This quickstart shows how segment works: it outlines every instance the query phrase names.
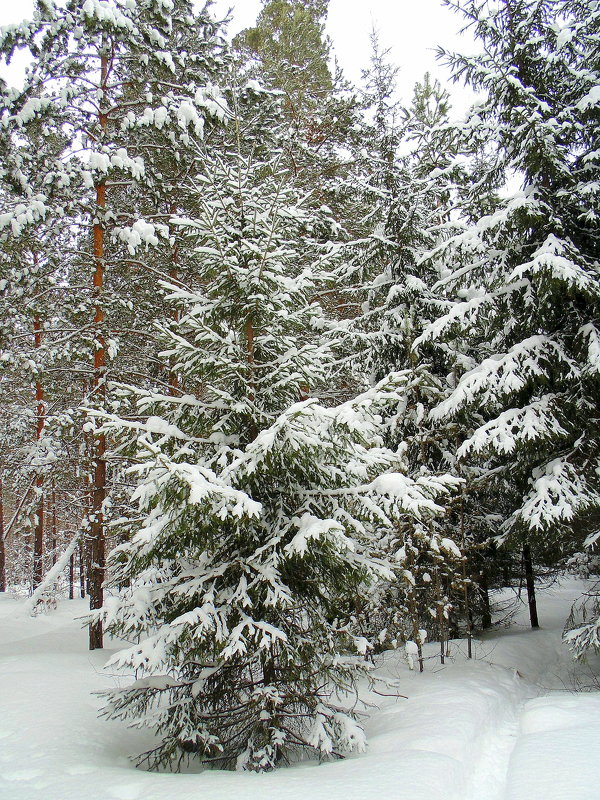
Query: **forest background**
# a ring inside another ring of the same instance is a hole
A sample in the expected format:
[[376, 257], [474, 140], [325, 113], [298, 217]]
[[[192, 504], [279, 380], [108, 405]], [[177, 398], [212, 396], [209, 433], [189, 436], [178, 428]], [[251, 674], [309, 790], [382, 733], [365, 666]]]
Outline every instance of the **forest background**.
[[[138, 673], [135, 683], [107, 695], [107, 714], [155, 727], [160, 742], [140, 758], [151, 767], [179, 767], [187, 758], [263, 771], [305, 748], [326, 755], [362, 746], [359, 717], [341, 699], [369, 669], [369, 654], [401, 645], [421, 668], [423, 641], [438, 640], [442, 662], [447, 641], [491, 624], [490, 591], [517, 582], [527, 586], [532, 625], [536, 627], [535, 574], [571, 567], [593, 573], [600, 500], [599, 423], [600, 329], [598, 238], [599, 5], [570, 0], [447, 3], [470, 25], [481, 55], [442, 55], [479, 98], [462, 122], [450, 122], [448, 92], [426, 74], [406, 102], [397, 99], [395, 67], [373, 33], [371, 59], [356, 89], [332, 63], [325, 0], [265, 0], [255, 26], [240, 31], [231, 45], [209, 9], [198, 11], [182, 0], [43, 2], [36, 4], [32, 22], [6, 27], [0, 45], [4, 57], [28, 50], [30, 63], [22, 88], [1, 83], [1, 406], [0, 589], [31, 586], [33, 609], [51, 603], [56, 590], [90, 595], [90, 648], [102, 648], [105, 630], [132, 643], [113, 663]], [[567, 637], [578, 656], [599, 645], [598, 602], [592, 593], [574, 612]]]

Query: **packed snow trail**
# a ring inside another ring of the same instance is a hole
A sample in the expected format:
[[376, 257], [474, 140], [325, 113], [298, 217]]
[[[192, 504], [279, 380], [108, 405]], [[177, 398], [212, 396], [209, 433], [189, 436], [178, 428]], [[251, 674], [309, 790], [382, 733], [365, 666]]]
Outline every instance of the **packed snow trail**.
[[519, 730], [519, 719], [522, 708], [521, 704], [515, 709], [510, 709], [506, 712], [504, 721], [499, 723], [495, 728], [482, 736], [480, 754], [469, 778], [465, 795], [465, 800], [504, 800], [507, 778], [507, 772], [510, 759], [516, 744]]
[[408, 698], [387, 697], [363, 691], [365, 698], [377, 704], [366, 724], [370, 744], [368, 753], [321, 765], [309, 762], [267, 774], [208, 772], [177, 775], [147, 773], [134, 768], [126, 755], [139, 753], [152, 742], [151, 734], [97, 719], [101, 700], [92, 693], [126, 680], [102, 670], [111, 651], [87, 651], [87, 633], [74, 618], [86, 612], [83, 601], [61, 601], [58, 611], [32, 618], [24, 612], [25, 601], [0, 593], [0, 800], [197, 800], [199, 796], [217, 800], [263, 800], [266, 795], [282, 800], [444, 800], [600, 800], [600, 692], [574, 694], [564, 690], [580, 684], [592, 684], [597, 663], [587, 669], [573, 664], [559, 637], [571, 603], [584, 587], [573, 580], [552, 591], [540, 592], [541, 631], [528, 629], [525, 607], [509, 628], [491, 633], [475, 644], [475, 660], [467, 661], [463, 643], [453, 643], [453, 656], [443, 668], [435, 657], [435, 645], [426, 646], [426, 669], [423, 675], [409, 670], [400, 652], [387, 652], [378, 663], [379, 674], [397, 682], [397, 691]]
[[[541, 593], [542, 629], [530, 630], [524, 607], [509, 629], [486, 635], [476, 648], [476, 656], [499, 665], [512, 665], [520, 690], [504, 706], [503, 713], [483, 736], [480, 756], [471, 774], [465, 800], [600, 800], [600, 692], [576, 691], [600, 687], [600, 658], [592, 657], [588, 664], [575, 663], [561, 640], [568, 599], [572, 602], [577, 599], [578, 581], [565, 581], [562, 587], [553, 587]], [[519, 692], [523, 700], [518, 703]]]

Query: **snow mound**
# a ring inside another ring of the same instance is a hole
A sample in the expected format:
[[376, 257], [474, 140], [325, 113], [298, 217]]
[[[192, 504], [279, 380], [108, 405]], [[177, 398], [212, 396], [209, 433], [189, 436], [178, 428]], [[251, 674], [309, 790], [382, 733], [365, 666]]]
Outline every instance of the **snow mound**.
[[532, 700], [526, 704], [521, 721], [520, 734], [508, 766], [506, 800], [597, 800], [600, 796], [600, 692], [576, 694], [562, 693]]

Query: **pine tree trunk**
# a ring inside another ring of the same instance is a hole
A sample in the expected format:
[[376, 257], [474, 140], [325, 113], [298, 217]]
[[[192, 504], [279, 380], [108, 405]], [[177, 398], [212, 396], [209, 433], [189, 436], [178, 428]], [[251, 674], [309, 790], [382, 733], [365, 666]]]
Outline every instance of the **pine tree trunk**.
[[414, 574], [415, 561], [412, 542], [406, 547], [407, 556], [406, 563], [407, 568], [411, 574], [413, 580], [407, 579], [407, 607], [412, 629], [412, 636], [417, 648], [417, 657], [419, 665], [419, 670], [422, 674], [424, 668], [422, 645], [419, 626], [418, 607], [416, 592], [416, 587], [413, 581], [417, 579]]
[[532, 628], [539, 628], [539, 624], [536, 599], [534, 575], [530, 545], [526, 542], [523, 546], [523, 560], [524, 564], [530, 620]]
[[413, 641], [415, 642], [417, 649], [417, 658], [419, 665], [419, 672], [424, 672], [424, 666], [422, 646], [419, 624], [415, 594], [413, 590], [411, 590], [408, 595], [408, 603], [409, 613], [411, 620]]
[[[44, 530], [44, 509], [43, 476], [38, 474], [35, 481], [37, 506], [35, 516], [33, 564], [33, 589], [37, 588], [43, 578]], [[43, 388], [39, 379], [36, 383], [36, 441], [38, 442], [42, 439], [45, 422], [45, 409]], [[34, 321], [34, 330], [35, 348], [40, 349], [42, 342], [42, 329], [40, 317], [36, 315]]]
[[440, 648], [440, 660], [441, 664], [445, 664], [445, 647], [448, 636], [448, 632], [444, 612], [445, 603], [442, 588], [442, 584], [438, 568], [434, 572], [435, 578], [436, 609], [438, 626], [438, 632]]
[[463, 590], [465, 612], [467, 627], [467, 650], [468, 658], [472, 659], [473, 618], [470, 599], [469, 586], [469, 582], [467, 578], [466, 563], [466, 559], [464, 555], [466, 544], [466, 532], [464, 502], [464, 487], [461, 491], [460, 512], [460, 531], [463, 554], [462, 568]]
[[465, 610], [467, 639], [467, 654], [469, 659], [472, 659], [473, 618], [471, 608], [468, 583], [466, 575], [466, 568], [463, 563], [463, 593]]
[[[103, 604], [103, 585], [105, 570], [104, 506], [106, 496], [106, 438], [104, 434], [98, 434], [94, 441], [94, 453], [92, 510], [89, 529], [90, 564], [89, 575], [90, 597], [90, 610], [99, 610]], [[106, 354], [103, 326], [105, 318], [103, 304], [104, 270], [104, 235], [103, 218], [97, 216], [93, 228], [94, 273], [93, 286], [95, 305], [95, 341], [93, 383], [93, 391], [96, 405], [103, 407], [106, 390], [105, 378]], [[103, 628], [100, 620], [89, 625], [89, 650], [101, 649], [103, 645]], [[101, 80], [100, 89], [102, 93], [100, 106], [105, 108], [108, 71], [108, 61], [103, 44], [103, 51], [101, 55]], [[96, 185], [96, 200], [97, 214], [101, 216], [106, 206], [106, 186], [103, 180]], [[102, 131], [106, 131], [107, 115], [101, 111], [99, 115], [99, 121]]]
[[0, 476], [0, 592], [6, 592], [6, 559], [5, 550], [4, 527], [3, 487], [2, 478]]

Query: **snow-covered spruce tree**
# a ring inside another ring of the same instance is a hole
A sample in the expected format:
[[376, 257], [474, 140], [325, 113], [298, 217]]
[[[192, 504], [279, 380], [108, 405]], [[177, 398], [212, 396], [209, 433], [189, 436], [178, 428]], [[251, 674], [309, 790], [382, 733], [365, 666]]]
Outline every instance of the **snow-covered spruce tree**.
[[[364, 747], [364, 735], [354, 711], [357, 677], [368, 670], [367, 641], [356, 637], [352, 621], [358, 600], [379, 577], [391, 574], [378, 540], [407, 516], [424, 517], [439, 510], [432, 499], [447, 489], [444, 479], [411, 480], [403, 475], [399, 455], [381, 446], [381, 407], [398, 400], [403, 377], [389, 380], [339, 407], [326, 407], [317, 398], [326, 383], [332, 359], [331, 343], [319, 341], [324, 312], [314, 299], [333, 251], [317, 243], [331, 222], [324, 211], [312, 211], [308, 197], [291, 184], [274, 118], [256, 141], [256, 153], [242, 132], [253, 126], [236, 117], [218, 153], [199, 148], [195, 176], [188, 189], [198, 201], [194, 217], [174, 220], [194, 245], [194, 275], [188, 274], [188, 285], [166, 286], [180, 318], [161, 325], [165, 351], [180, 377], [181, 395], [123, 388], [122, 414], [104, 418], [106, 426], [135, 460], [137, 513], [128, 523], [132, 538], [113, 552], [110, 585], [115, 596], [108, 598], [101, 616], [110, 632], [138, 642], [112, 659], [112, 665], [135, 670], [139, 680], [109, 693], [106, 715], [157, 731], [158, 741], [137, 763], [177, 769], [190, 758], [211, 765], [266, 771], [306, 750], [326, 758]], [[233, 107], [262, 104], [261, 94], [250, 88], [232, 102]]]
[[[421, 261], [422, 254], [438, 242], [447, 208], [443, 205], [452, 165], [452, 153], [447, 136], [435, 127], [445, 121], [447, 96], [425, 80], [410, 108], [404, 110], [394, 98], [396, 72], [378, 46], [377, 34], [373, 34], [371, 68], [364, 75], [373, 118], [367, 139], [370, 155], [357, 195], [361, 197], [365, 216], [362, 226], [371, 225], [371, 233], [350, 245], [351, 258], [339, 268], [350, 304], [361, 310], [344, 326], [350, 340], [351, 361], [373, 384], [391, 373], [404, 374], [405, 388], [402, 404], [388, 408], [387, 427], [388, 445], [396, 448], [402, 441], [410, 476], [446, 473], [449, 465], [445, 461], [450, 433], [431, 429], [426, 412], [444, 397], [448, 367], [446, 354], [429, 347], [418, 362], [413, 346], [424, 325], [439, 313], [431, 289], [438, 276], [430, 263]], [[420, 659], [424, 630], [443, 641], [448, 638], [449, 617], [460, 583], [461, 557], [447, 522], [437, 520], [424, 524], [412, 520], [399, 527], [396, 536], [386, 540], [391, 552], [402, 554], [394, 580], [365, 599], [360, 617], [365, 631], [377, 632], [380, 646], [410, 642]], [[416, 149], [412, 150], [413, 135], [418, 140]]]
[[[144, 0], [135, 3], [116, 0], [72, 0], [63, 6], [48, 0], [39, 1], [32, 20], [3, 30], [0, 51], [8, 61], [16, 49], [28, 50], [33, 60], [21, 89], [1, 87], [2, 181], [13, 189], [14, 203], [0, 218], [1, 229], [10, 237], [34, 234], [41, 226], [67, 229], [73, 238], [80, 231], [74, 252], [89, 292], [83, 293], [78, 307], [87, 306], [88, 388], [91, 403], [105, 407], [107, 370], [118, 345], [106, 327], [111, 305], [132, 310], [133, 304], [122, 296], [132, 285], [124, 266], [139, 246], [170, 238], [168, 227], [160, 222], [167, 212], [159, 208], [175, 181], [162, 173], [165, 150], [179, 155], [192, 140], [203, 135], [206, 120], [224, 115], [214, 83], [220, 43], [214, 36], [214, 24], [203, 13], [195, 17], [187, 0]], [[93, 499], [89, 521], [91, 607], [101, 607], [105, 556], [104, 529], [108, 484], [105, 457], [106, 442], [103, 434], [93, 437]], [[102, 631], [98, 625], [90, 627], [90, 648], [102, 647]], [[57, 153], [56, 139], [63, 145]]]
[[[456, 374], [474, 365], [468, 346], [460, 337], [415, 348], [415, 342], [425, 326], [448, 311], [448, 298], [442, 298], [432, 289], [440, 277], [440, 263], [428, 257], [428, 247], [435, 250], [456, 232], [455, 223], [463, 195], [477, 182], [477, 190], [471, 190], [479, 202], [472, 212], [489, 207], [497, 179], [496, 171], [484, 171], [483, 180], [480, 174], [488, 164], [484, 150], [449, 119], [449, 93], [426, 73], [422, 82], [416, 83], [411, 104], [403, 113], [403, 134], [410, 148], [409, 161], [417, 196], [429, 213], [416, 224], [422, 238], [412, 238], [420, 245], [413, 256], [415, 263], [411, 270], [422, 276], [425, 290], [412, 304], [417, 306], [407, 316], [415, 321], [406, 351], [414, 361], [425, 366], [429, 377], [424, 411], [417, 427], [421, 451], [425, 445], [433, 462], [461, 476], [464, 482], [459, 492], [450, 505], [444, 528], [457, 541], [462, 553], [462, 563], [450, 561], [447, 579], [443, 585], [453, 601], [435, 600], [435, 609], [446, 608], [446, 616], [439, 619], [452, 637], [466, 631], [470, 657], [472, 630], [479, 625], [486, 627], [492, 623], [489, 593], [490, 553], [496, 552], [491, 543], [500, 518], [498, 512], [502, 504], [497, 492], [490, 492], [487, 462], [466, 465], [457, 463], [455, 449], [469, 434], [469, 428], [456, 420], [432, 423], [428, 413], [447, 396], [455, 384]], [[405, 211], [403, 219], [410, 219], [410, 214]], [[432, 587], [437, 596], [439, 585]], [[396, 319], [402, 316], [396, 309]]]
[[568, 555], [583, 537], [581, 520], [600, 503], [598, 459], [600, 297], [597, 181], [599, 52], [597, 41], [600, 19], [599, 4], [550, 0], [508, 0], [500, 5], [467, 1], [449, 4], [464, 14], [484, 46], [484, 54], [476, 57], [452, 56], [456, 75], [487, 95], [473, 110], [464, 130], [496, 147], [488, 175], [502, 171], [522, 177], [524, 189], [501, 199], [491, 213], [479, 214], [480, 196], [474, 192], [466, 196], [464, 229], [436, 251], [448, 271], [438, 287], [458, 302], [426, 331], [421, 340], [451, 341], [457, 335], [468, 341], [469, 355], [480, 355], [459, 380], [453, 392], [433, 413], [435, 420], [455, 419], [473, 430], [457, 451], [465, 462], [489, 458], [497, 482], [506, 482], [511, 506], [501, 533], [522, 544], [527, 565], [533, 548], [541, 560], [545, 549]]

